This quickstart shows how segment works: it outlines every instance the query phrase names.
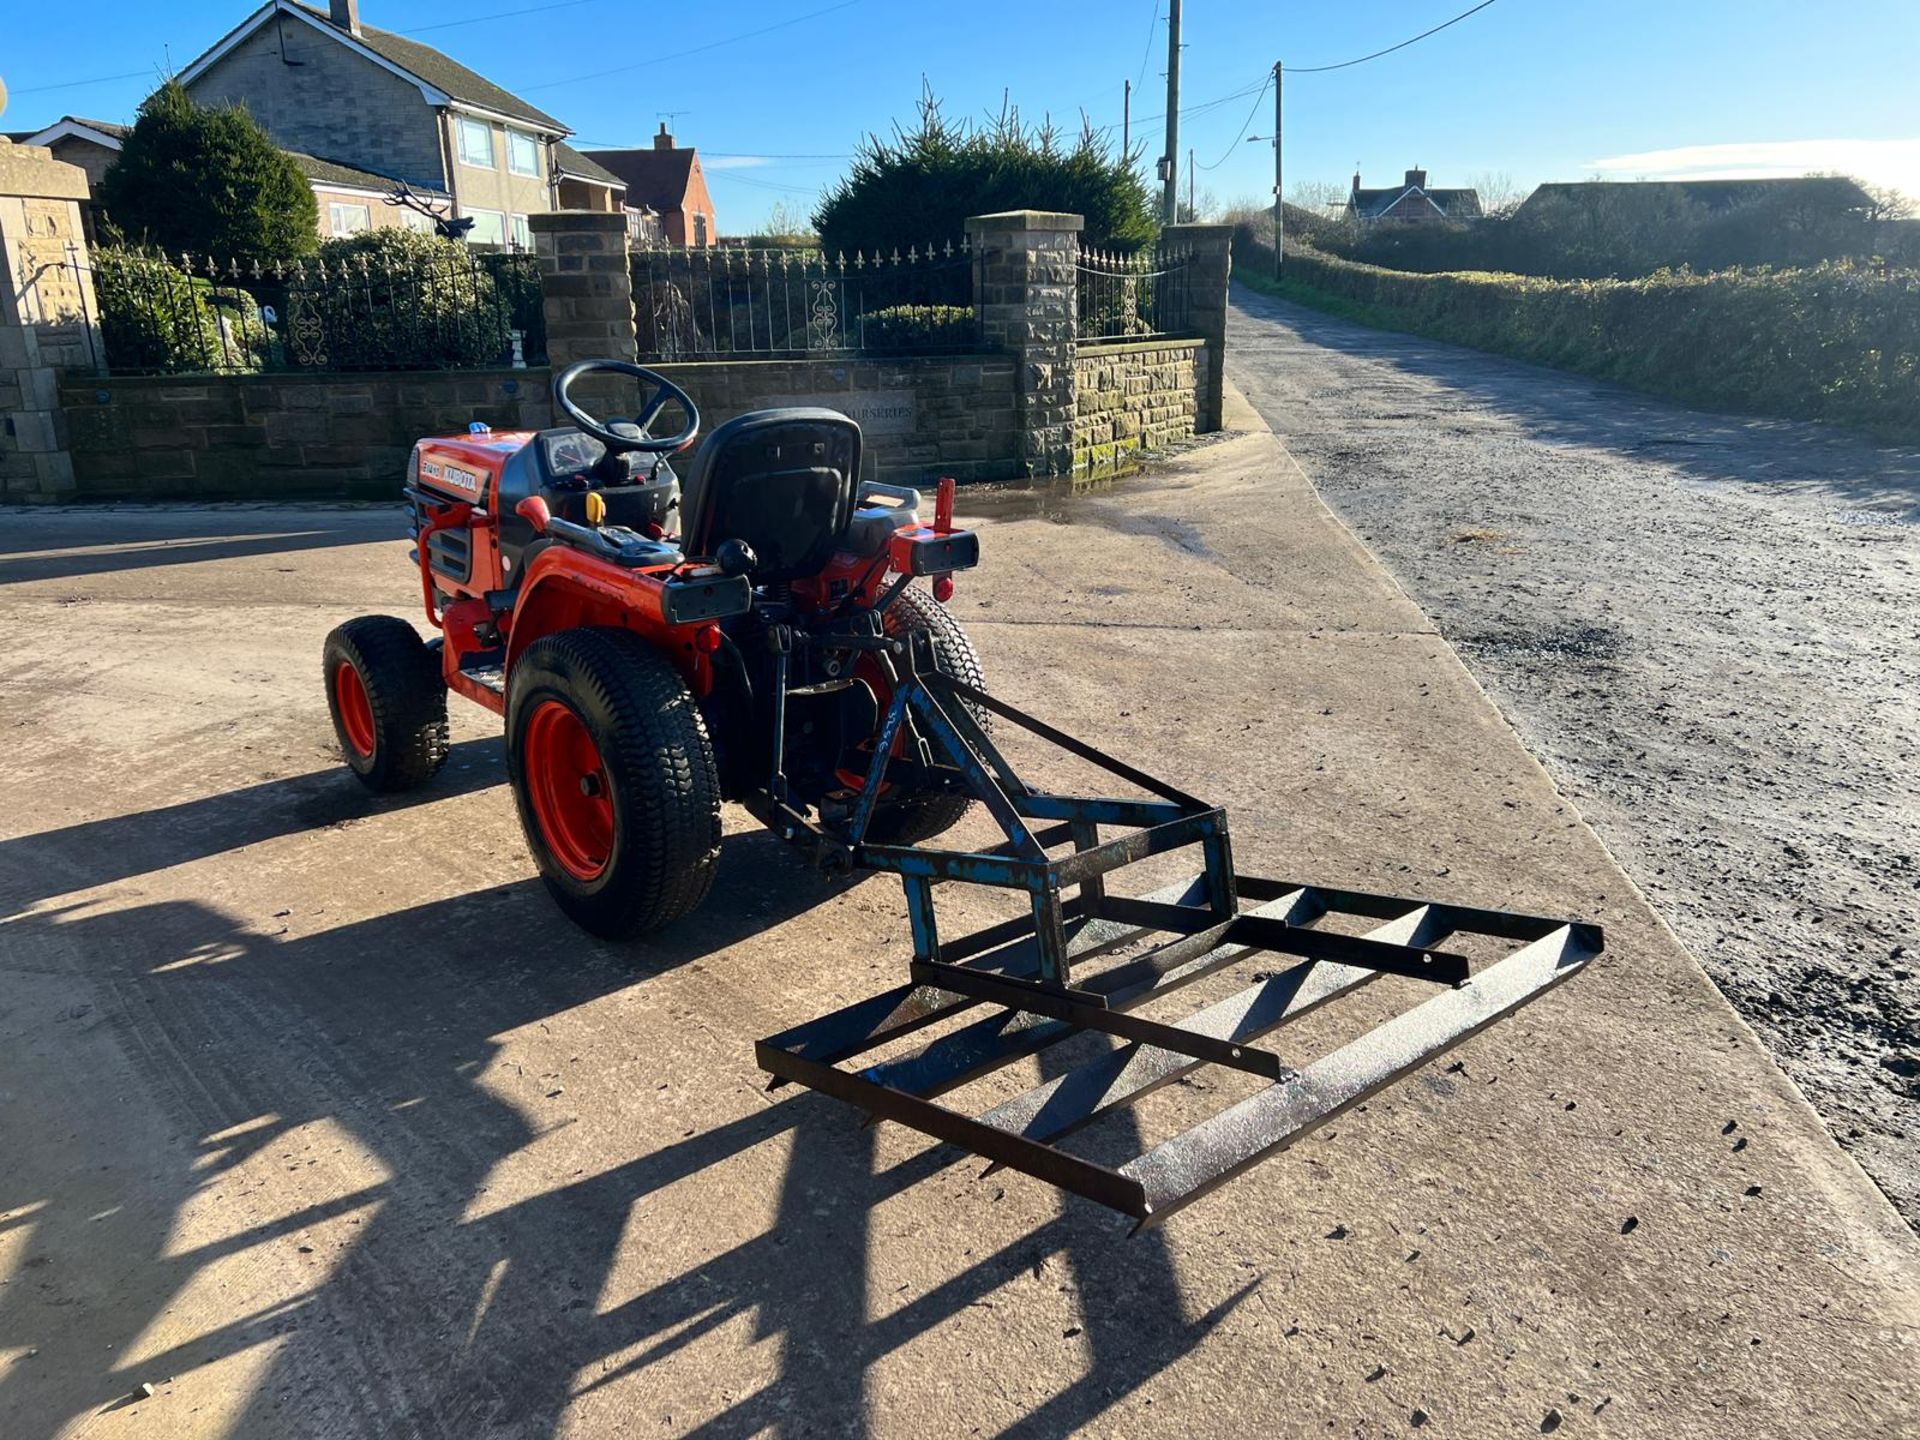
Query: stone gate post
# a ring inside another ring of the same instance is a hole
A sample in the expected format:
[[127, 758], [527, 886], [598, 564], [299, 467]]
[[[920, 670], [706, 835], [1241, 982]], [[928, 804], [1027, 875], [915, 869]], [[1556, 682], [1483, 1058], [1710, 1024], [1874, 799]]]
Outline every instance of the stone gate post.
[[1014, 211], [971, 217], [965, 222], [973, 253], [974, 301], [981, 339], [988, 347], [1007, 350], [1016, 357], [1016, 388], [1024, 470], [1032, 477], [1070, 473], [1075, 412], [1076, 262], [1083, 216], [1054, 212]]
[[1230, 224], [1192, 223], [1163, 226], [1161, 245], [1191, 251], [1189, 277], [1189, 326], [1206, 340], [1205, 373], [1197, 376], [1196, 431], [1205, 432], [1221, 429], [1226, 326], [1232, 228]]
[[67, 497], [77, 488], [63, 414], [58, 404], [57, 379], [62, 371], [100, 369], [101, 357], [98, 315], [79, 208], [89, 196], [86, 174], [78, 167], [55, 160], [47, 149], [13, 144], [0, 136], [0, 500], [49, 501]]
[[585, 358], [613, 358], [633, 363], [638, 357], [625, 214], [558, 210], [529, 217], [542, 284], [549, 362], [556, 371]]

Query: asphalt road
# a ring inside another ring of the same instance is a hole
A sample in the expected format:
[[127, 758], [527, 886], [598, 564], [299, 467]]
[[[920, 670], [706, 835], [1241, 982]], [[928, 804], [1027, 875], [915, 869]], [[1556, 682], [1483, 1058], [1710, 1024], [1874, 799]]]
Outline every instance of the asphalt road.
[[1886, 448], [1818, 426], [1699, 413], [1568, 374], [1353, 324], [1237, 288], [1229, 335], [1229, 373], [1305, 467], [1318, 490], [1420, 604], [1659, 911], [1911, 1223], [1920, 1223], [1920, 591], [1920, 451]]

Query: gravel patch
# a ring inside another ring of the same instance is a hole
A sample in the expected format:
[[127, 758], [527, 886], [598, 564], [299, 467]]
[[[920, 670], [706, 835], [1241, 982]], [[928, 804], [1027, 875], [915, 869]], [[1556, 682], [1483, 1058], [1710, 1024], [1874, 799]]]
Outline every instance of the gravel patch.
[[1912, 1224], [1920, 1225], [1920, 642], [1920, 450], [1888, 448], [1817, 425], [1702, 414], [1580, 377], [1362, 326], [1236, 289], [1228, 373], [1297, 456], [1324, 498], [1385, 563], [1442, 630], [1529, 745], [1848, 1148]]

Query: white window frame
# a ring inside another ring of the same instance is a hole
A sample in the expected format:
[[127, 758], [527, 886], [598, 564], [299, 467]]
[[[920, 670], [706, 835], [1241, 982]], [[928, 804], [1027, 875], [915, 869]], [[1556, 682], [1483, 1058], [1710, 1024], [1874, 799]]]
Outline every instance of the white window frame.
[[[467, 239], [470, 244], [486, 244], [504, 247], [507, 241], [506, 214], [500, 211], [463, 207], [464, 216], [472, 218], [477, 222], [467, 233]], [[496, 222], [498, 228], [492, 236], [480, 234], [480, 223], [484, 218]]]
[[[509, 171], [514, 174], [537, 177], [541, 174], [540, 159], [540, 145], [538, 137], [534, 134], [509, 127], [506, 131]], [[517, 162], [519, 142], [525, 142], [529, 163], [524, 168]]]
[[509, 216], [508, 233], [510, 242], [513, 247], [524, 252], [529, 252], [533, 249], [530, 226], [530, 217], [525, 214], [516, 213]]
[[[493, 126], [487, 121], [464, 115], [455, 115], [459, 158], [462, 164], [481, 169], [497, 169], [493, 139]], [[475, 159], [470, 151], [470, 143], [477, 135], [485, 135], [485, 160]]]
[[[373, 228], [370, 204], [338, 200], [328, 200], [329, 235], [338, 238], [366, 232]], [[357, 228], [343, 227], [342, 216], [344, 212], [357, 212], [360, 222]]]

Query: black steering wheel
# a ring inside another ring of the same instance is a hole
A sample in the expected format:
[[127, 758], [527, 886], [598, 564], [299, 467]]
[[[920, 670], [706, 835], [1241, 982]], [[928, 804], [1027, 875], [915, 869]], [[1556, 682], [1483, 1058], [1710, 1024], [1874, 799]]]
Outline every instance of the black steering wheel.
[[[663, 454], [678, 451], [691, 443], [699, 434], [699, 413], [694, 401], [684, 390], [660, 373], [635, 364], [613, 359], [593, 359], [574, 363], [554, 378], [553, 386], [554, 403], [583, 433], [602, 443], [610, 456], [628, 452]], [[576, 378], [597, 373], [626, 375], [640, 381], [645, 398], [640, 413], [631, 421], [616, 419], [603, 423], [585, 412], [570, 398], [569, 390]], [[645, 432], [668, 404], [677, 404], [687, 418], [684, 428], [672, 437], [657, 438]]]

